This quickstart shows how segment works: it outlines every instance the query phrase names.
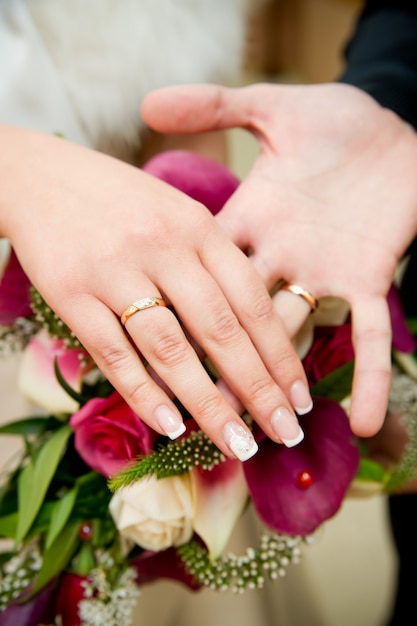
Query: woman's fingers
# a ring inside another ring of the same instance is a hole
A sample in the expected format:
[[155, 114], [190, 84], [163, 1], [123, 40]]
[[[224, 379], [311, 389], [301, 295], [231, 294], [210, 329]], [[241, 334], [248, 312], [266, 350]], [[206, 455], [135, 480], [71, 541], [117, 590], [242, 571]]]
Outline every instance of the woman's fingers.
[[[311, 400], [302, 366], [273, 308], [268, 294], [247, 259], [237, 250], [240, 260], [244, 289], [238, 290], [230, 278], [223, 282], [222, 290], [209, 272], [184, 258], [178, 274], [165, 279], [162, 291], [163, 296], [175, 309], [176, 314], [194, 342], [209, 356], [216, 368], [242, 403], [267, 434], [276, 441], [283, 441], [290, 445], [302, 436], [293, 407], [301, 414], [311, 409]], [[195, 350], [190, 344], [177, 318], [169, 308], [162, 306], [152, 306], [132, 314], [126, 321], [125, 328], [137, 349], [151, 366], [156, 375], [170, 393], [164, 395], [163, 411], [167, 420], [173, 406], [170, 396], [175, 395], [214, 442], [227, 454], [240, 454], [244, 456], [255, 450], [249, 431], [242, 422], [238, 414], [220, 393], [205, 371]], [[123, 394], [142, 418], [158, 430], [161, 426], [160, 387], [157, 394], [152, 391], [151, 381], [140, 376], [135, 382], [130, 373], [125, 377], [123, 370], [134, 366], [131, 353], [124, 352], [124, 359], [116, 358], [123, 365], [117, 374], [117, 385], [123, 385]], [[110, 307], [121, 313], [125, 310], [126, 296], [117, 295], [114, 290], [112, 294], [113, 300], [123, 302], [122, 306], [112, 302]], [[140, 290], [143, 296], [147, 293], [160, 297], [159, 291], [147, 285]], [[106, 375], [115, 383], [115, 369], [105, 362]], [[170, 419], [173, 425], [179, 414], [175, 410]], [[246, 312], [238, 318], [232, 307]], [[240, 442], [235, 430], [245, 438]], [[231, 442], [238, 446], [237, 452], [231, 446]]]
[[[206, 433], [227, 456], [235, 456], [243, 461], [257, 452], [257, 446], [250, 431], [238, 414], [213, 383], [202, 366], [195, 352], [187, 341], [174, 314], [167, 307], [152, 307], [139, 312], [129, 318], [126, 325], [131, 341], [114, 315], [101, 303], [92, 300], [88, 305], [89, 316], [85, 318], [84, 328], [78, 335], [102, 372], [118, 390], [133, 409], [142, 419], [159, 432], [174, 438], [183, 432], [182, 416], [172, 401], [170, 391], [180, 399]], [[167, 386], [166, 391], [160, 387], [144, 366], [133, 342]], [[281, 440], [273, 431], [273, 438]]]

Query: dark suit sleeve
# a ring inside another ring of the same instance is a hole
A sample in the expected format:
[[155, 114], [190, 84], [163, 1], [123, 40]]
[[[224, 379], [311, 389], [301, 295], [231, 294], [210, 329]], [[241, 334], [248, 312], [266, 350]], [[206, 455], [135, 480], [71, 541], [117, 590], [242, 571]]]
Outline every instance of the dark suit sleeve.
[[417, 128], [417, 0], [405, 1], [398, 0], [384, 1], [371, 0], [366, 2], [351, 39], [348, 44], [345, 51], [346, 67], [339, 81], [357, 86], [372, 96], [382, 105], [394, 111]]

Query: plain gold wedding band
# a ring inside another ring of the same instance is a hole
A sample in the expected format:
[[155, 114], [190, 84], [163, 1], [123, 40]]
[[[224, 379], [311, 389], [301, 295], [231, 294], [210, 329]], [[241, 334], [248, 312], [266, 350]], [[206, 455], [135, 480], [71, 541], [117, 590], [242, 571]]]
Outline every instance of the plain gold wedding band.
[[131, 316], [140, 311], [150, 308], [160, 306], [166, 307], [167, 305], [165, 301], [159, 297], [148, 297], [137, 301], [130, 305], [122, 314], [120, 318], [123, 325], [125, 325], [127, 321]]
[[278, 289], [290, 292], [303, 298], [307, 302], [311, 309], [312, 314], [317, 308], [319, 304], [318, 300], [308, 291], [302, 287], [298, 285], [288, 282], [284, 282]]

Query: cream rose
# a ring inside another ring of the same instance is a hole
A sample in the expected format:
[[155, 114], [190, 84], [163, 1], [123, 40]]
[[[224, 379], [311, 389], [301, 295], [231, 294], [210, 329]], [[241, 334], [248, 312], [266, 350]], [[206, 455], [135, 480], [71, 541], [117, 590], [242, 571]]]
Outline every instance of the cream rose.
[[111, 514], [120, 533], [145, 549], [160, 551], [170, 547], [182, 545], [191, 539], [193, 532], [192, 523], [194, 512], [191, 484], [189, 474], [157, 480], [155, 477], [146, 478], [120, 490], [112, 497], [109, 507]]

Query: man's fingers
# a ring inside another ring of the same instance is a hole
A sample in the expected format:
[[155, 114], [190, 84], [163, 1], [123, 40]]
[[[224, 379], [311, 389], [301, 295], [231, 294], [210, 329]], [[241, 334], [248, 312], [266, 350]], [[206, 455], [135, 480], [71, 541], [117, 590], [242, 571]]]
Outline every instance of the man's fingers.
[[141, 109], [142, 116], [146, 123], [157, 131], [167, 133], [193, 133], [225, 129], [232, 127], [250, 127], [252, 123], [251, 118], [251, 92], [249, 88], [232, 89], [214, 85], [193, 85], [189, 86], [178, 86], [163, 88], [153, 91], [144, 98]]
[[381, 428], [387, 411], [391, 378], [391, 325], [387, 301], [383, 298], [370, 298], [352, 303], [352, 323], [353, 341], [355, 352], [355, 367], [350, 418], [352, 430], [359, 436], [366, 437], [372, 436]]

